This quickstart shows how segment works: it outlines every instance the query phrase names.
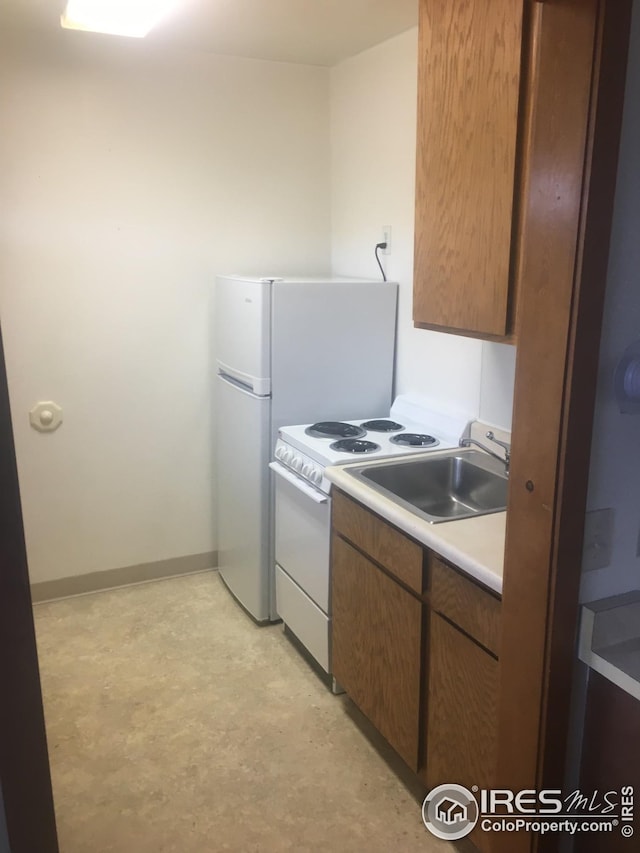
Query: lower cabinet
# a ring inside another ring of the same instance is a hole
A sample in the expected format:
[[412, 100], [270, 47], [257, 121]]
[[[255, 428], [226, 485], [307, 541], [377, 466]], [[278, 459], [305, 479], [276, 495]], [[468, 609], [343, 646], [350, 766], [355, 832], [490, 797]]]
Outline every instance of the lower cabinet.
[[344, 540], [334, 534], [332, 542], [332, 572], [333, 618], [332, 647], [333, 673], [352, 699], [413, 770], [418, 770], [422, 623], [422, 605], [420, 600], [406, 590]]
[[[499, 683], [499, 669], [498, 660], [439, 614], [433, 613], [430, 620], [429, 682], [426, 715], [426, 757], [424, 770], [421, 774], [429, 789], [445, 783], [460, 784], [470, 789], [475, 785], [482, 789], [492, 788], [496, 764], [497, 738], [497, 702]], [[480, 850], [490, 852], [491, 834], [476, 828], [470, 838]]]
[[468, 787], [491, 788], [494, 783], [497, 755], [497, 708], [499, 684], [500, 599], [434, 556], [431, 562], [430, 595], [430, 620], [428, 657], [425, 661], [428, 677], [428, 687], [422, 719], [423, 727], [422, 737], [426, 746], [421, 776], [430, 788], [450, 781]]
[[[333, 673], [347, 694], [430, 789], [446, 782], [485, 789], [494, 787], [497, 752], [497, 709], [499, 684], [500, 598], [344, 494], [336, 492], [333, 504], [331, 560], [333, 625], [332, 634]], [[491, 834], [476, 828], [469, 838], [484, 853], [491, 852]]]

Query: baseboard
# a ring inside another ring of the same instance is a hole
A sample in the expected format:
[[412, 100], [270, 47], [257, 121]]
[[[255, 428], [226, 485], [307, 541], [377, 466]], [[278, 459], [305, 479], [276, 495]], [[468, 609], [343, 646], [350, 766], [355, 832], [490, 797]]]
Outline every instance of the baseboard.
[[31, 596], [34, 603], [47, 601], [109, 589], [137, 584], [165, 578], [215, 569], [217, 565], [217, 552], [213, 551], [141, 564], [35, 583], [31, 584]]

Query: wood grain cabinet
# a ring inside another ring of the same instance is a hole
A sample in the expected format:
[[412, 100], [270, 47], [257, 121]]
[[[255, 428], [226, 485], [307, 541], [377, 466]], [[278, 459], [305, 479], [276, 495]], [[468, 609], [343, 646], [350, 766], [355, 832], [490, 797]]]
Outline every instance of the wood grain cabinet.
[[333, 673], [352, 699], [412, 769], [418, 770], [419, 752], [420, 687], [422, 631], [422, 603], [377, 566], [337, 535], [332, 543], [333, 593]]
[[414, 324], [492, 339], [508, 337], [512, 330], [515, 300], [513, 239], [517, 229], [518, 195], [516, 170], [524, 163], [518, 140], [519, 125], [526, 107], [521, 67], [526, 60], [525, 0], [420, 0], [414, 292]]
[[420, 759], [420, 734], [422, 651], [424, 641], [422, 592], [425, 582], [424, 554], [420, 545], [339, 491], [334, 491], [332, 502], [331, 584], [332, 596], [332, 673], [352, 699], [414, 771], [418, 770]]
[[[334, 675], [352, 699], [429, 788], [448, 782], [491, 788], [496, 764], [500, 628], [500, 599], [343, 493], [334, 490], [332, 513], [332, 650]], [[479, 837], [473, 841], [482, 850], [487, 850], [485, 837]]]
[[[423, 735], [426, 746], [425, 762], [420, 774], [430, 789], [441, 784], [454, 783], [488, 789], [494, 787], [497, 756], [499, 668], [498, 657], [500, 622], [500, 600], [436, 559], [433, 566], [429, 644], [428, 695], [423, 720]], [[476, 828], [469, 838], [484, 853], [491, 853], [492, 835]]]

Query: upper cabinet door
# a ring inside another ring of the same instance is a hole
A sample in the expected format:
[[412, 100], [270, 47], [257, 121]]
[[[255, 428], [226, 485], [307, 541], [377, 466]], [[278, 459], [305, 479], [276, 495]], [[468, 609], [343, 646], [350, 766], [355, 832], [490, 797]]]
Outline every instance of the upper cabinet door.
[[523, 24], [523, 0], [420, 0], [417, 163], [414, 295], [414, 321], [418, 326], [438, 327], [482, 337], [503, 337], [510, 333], [510, 265], [514, 212], [514, 196]]

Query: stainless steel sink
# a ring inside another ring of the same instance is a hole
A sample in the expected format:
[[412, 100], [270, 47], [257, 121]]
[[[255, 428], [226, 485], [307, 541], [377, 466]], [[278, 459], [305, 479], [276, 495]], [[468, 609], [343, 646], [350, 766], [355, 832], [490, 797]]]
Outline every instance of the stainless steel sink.
[[432, 523], [483, 515], [506, 509], [508, 480], [502, 465], [483, 452], [472, 450], [455, 450], [450, 452], [416, 459], [391, 460], [387, 463], [363, 465], [350, 468], [350, 473], [382, 494]]

